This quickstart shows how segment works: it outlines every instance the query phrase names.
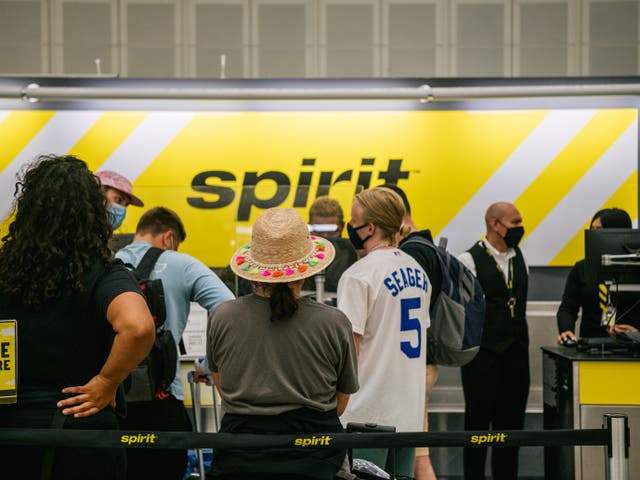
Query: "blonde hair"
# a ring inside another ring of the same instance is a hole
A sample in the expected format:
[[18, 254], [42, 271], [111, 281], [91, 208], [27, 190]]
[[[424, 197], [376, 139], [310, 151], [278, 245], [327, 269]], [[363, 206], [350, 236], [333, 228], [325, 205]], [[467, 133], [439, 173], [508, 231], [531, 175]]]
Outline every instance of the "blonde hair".
[[365, 222], [374, 224], [382, 231], [384, 238], [390, 241], [393, 245], [397, 245], [397, 240], [398, 234], [402, 237], [407, 235], [410, 231], [410, 227], [402, 224], [405, 214], [405, 208], [401, 197], [396, 193], [390, 189], [378, 188], [369, 190], [365, 190], [356, 195], [354, 201], [358, 202], [363, 209], [363, 218]]

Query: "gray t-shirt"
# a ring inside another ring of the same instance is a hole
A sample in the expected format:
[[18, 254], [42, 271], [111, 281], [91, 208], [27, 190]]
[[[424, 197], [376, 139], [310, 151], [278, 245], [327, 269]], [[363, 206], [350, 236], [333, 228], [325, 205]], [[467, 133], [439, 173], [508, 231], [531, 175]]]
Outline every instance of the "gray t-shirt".
[[270, 321], [270, 308], [268, 299], [252, 294], [221, 304], [209, 317], [207, 344], [207, 356], [211, 370], [219, 373], [224, 411], [228, 413], [256, 415], [275, 415], [304, 407], [326, 412], [337, 407], [336, 391], [350, 395], [358, 390], [356, 351], [349, 320], [341, 311], [305, 298], [300, 299], [299, 307], [292, 318]]

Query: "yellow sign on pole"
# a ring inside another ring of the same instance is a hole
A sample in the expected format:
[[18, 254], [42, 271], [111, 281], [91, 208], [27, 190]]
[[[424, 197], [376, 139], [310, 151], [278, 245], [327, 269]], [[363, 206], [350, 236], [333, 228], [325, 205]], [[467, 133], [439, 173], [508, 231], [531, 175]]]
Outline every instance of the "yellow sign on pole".
[[17, 324], [15, 320], [0, 320], [0, 404], [5, 404], [16, 403], [17, 399]]

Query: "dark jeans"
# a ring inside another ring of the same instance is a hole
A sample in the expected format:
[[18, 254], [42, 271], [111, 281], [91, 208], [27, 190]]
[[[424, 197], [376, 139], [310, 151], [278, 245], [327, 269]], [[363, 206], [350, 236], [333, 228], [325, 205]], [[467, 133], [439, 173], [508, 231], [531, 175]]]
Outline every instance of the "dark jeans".
[[[462, 379], [465, 401], [465, 430], [515, 430], [523, 428], [530, 381], [528, 348], [518, 344], [512, 344], [506, 351], [498, 353], [482, 348], [471, 362], [461, 368]], [[493, 447], [491, 457], [493, 480], [517, 480], [519, 447]], [[463, 449], [465, 480], [484, 480], [487, 448], [475, 447]]]
[[[326, 448], [317, 449], [305, 448], [286, 448], [255, 450], [220, 450], [214, 453], [211, 472], [207, 472], [207, 480], [241, 480], [245, 479], [268, 480], [274, 479], [309, 480], [333, 480], [335, 474], [341, 466], [346, 454], [346, 449], [332, 449]], [[221, 433], [282, 434], [341, 433], [344, 431], [335, 410], [322, 412], [304, 408], [271, 416], [225, 414], [221, 423]]]
[[[183, 402], [171, 396], [163, 400], [154, 399], [153, 401], [127, 404], [127, 417], [121, 421], [121, 429], [126, 430], [163, 431], [193, 431], [192, 425]], [[128, 448], [127, 453], [127, 479], [132, 480], [148, 479], [159, 480], [182, 480], [185, 474], [188, 460], [187, 450]]]
[[[87, 479], [112, 480], [125, 480], [125, 471], [126, 453], [124, 449], [96, 448], [66, 448], [58, 447], [53, 449], [53, 459], [51, 465], [51, 479], [56, 480], [83, 480]], [[9, 447], [0, 447], [1, 479], [41, 479], [43, 460], [46, 448], [41, 447]], [[55, 411], [55, 400], [49, 405], [0, 405], [0, 428], [50, 428]], [[64, 417], [63, 429], [94, 429], [101, 430], [118, 428], [117, 416], [108, 408], [96, 414], [85, 418]]]

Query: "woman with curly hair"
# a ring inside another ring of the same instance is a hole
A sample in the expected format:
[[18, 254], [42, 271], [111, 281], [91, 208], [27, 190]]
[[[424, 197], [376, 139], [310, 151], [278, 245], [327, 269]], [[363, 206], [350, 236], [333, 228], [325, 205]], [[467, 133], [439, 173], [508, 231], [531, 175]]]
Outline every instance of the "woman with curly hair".
[[[0, 318], [16, 320], [18, 336], [17, 404], [0, 405], [0, 428], [116, 429], [119, 423], [114, 410], [118, 386], [150, 350], [154, 337], [153, 320], [135, 281], [123, 266], [113, 263], [107, 244], [112, 232], [100, 183], [83, 162], [73, 156], [41, 156], [25, 173], [16, 186], [13, 221], [0, 247]], [[121, 449], [3, 447], [0, 451], [0, 463], [7, 478], [37, 478], [50, 476], [57, 479], [91, 478], [110, 479], [124, 478], [125, 451]]]

